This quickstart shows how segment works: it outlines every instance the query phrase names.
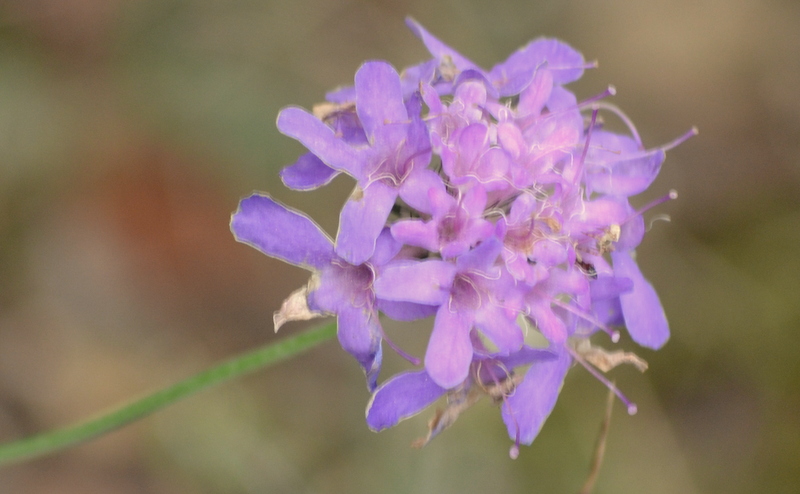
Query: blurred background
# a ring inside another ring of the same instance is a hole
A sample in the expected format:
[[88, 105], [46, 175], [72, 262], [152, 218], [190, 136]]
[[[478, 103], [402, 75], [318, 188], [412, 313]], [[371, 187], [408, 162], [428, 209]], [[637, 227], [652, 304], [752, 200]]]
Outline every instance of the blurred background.
[[[303, 329], [298, 322], [273, 335], [271, 317], [284, 297], [307, 280], [307, 274], [234, 242], [227, 223], [240, 198], [258, 189], [307, 212], [332, 234], [353, 182], [343, 176], [324, 189], [299, 194], [283, 188], [277, 172], [303, 152], [299, 144], [278, 134], [274, 124], [278, 109], [291, 103], [309, 108], [331, 88], [349, 83], [362, 60], [381, 58], [401, 68], [428, 56], [402, 22], [410, 14], [447, 43], [487, 68], [514, 50], [540, 34], [562, 38], [601, 65], [571, 87], [583, 99], [616, 85], [615, 102], [634, 120], [647, 146], [662, 145], [697, 125], [701, 134], [671, 152], [655, 185], [633, 203], [640, 206], [674, 188], [681, 196], [650, 214], [669, 213], [672, 223], [656, 222], [638, 252], [640, 265], [659, 293], [671, 323], [672, 339], [660, 352], [638, 351], [651, 365], [644, 375], [631, 368], [617, 368], [610, 375], [640, 409], [632, 418], [616, 403], [596, 493], [794, 493], [800, 481], [800, 346], [794, 341], [800, 318], [800, 3], [791, 0], [545, 1], [389, 1], [3, 0], [0, 4], [0, 442], [74, 422], [181, 379], [222, 360]], [[408, 446], [426, 431], [427, 412], [381, 434], [369, 432], [363, 418], [368, 397], [358, 365], [332, 341], [294, 360], [204, 392], [130, 426], [72, 450], [0, 470], [1, 493], [337, 493], [576, 492], [586, 478], [605, 407], [607, 389], [578, 366], [571, 371], [556, 408], [535, 442], [515, 462], [508, 458], [509, 441], [496, 406], [480, 402], [422, 451]], [[386, 331], [401, 345], [421, 356], [430, 322], [415, 327], [390, 325]], [[405, 366], [398, 357], [387, 355], [384, 376]]]

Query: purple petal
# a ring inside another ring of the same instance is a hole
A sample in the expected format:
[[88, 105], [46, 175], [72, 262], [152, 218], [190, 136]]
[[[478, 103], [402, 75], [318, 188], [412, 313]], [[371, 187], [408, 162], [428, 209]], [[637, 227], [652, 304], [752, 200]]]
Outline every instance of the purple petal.
[[494, 99], [498, 98], [499, 96], [494, 87], [488, 80], [482, 71], [472, 69], [468, 69], [460, 73], [453, 85], [455, 89], [454, 99], [460, 101], [464, 108], [474, 107], [476, 111], [485, 106], [487, 99], [487, 93]]
[[432, 252], [438, 252], [440, 246], [439, 244], [438, 223], [431, 221], [426, 222], [416, 219], [409, 219], [405, 220], [397, 220], [391, 227], [392, 235], [401, 243], [426, 249]]
[[590, 282], [590, 288], [591, 298], [593, 302], [619, 297], [620, 294], [631, 291], [633, 287], [633, 283], [630, 279], [625, 277], [605, 276], [601, 276]]
[[317, 273], [316, 280], [310, 283], [308, 302], [309, 306], [312, 310], [335, 314], [352, 307], [367, 307], [372, 305], [373, 296], [370, 287], [373, 277], [371, 268], [366, 265], [353, 265], [343, 262], [334, 261]]
[[352, 86], [347, 86], [343, 87], [340, 87], [330, 92], [325, 95], [326, 100], [333, 102], [342, 104], [355, 101], [355, 88]]
[[541, 333], [547, 340], [556, 345], [560, 345], [564, 343], [568, 335], [566, 326], [561, 318], [557, 316], [552, 309], [549, 296], [543, 297], [535, 291], [529, 297], [529, 304], [530, 316]]
[[494, 265], [503, 247], [502, 242], [496, 237], [490, 237], [484, 241], [472, 250], [461, 256], [456, 260], [459, 273], [460, 272], [477, 271], [485, 273], [489, 272]]
[[577, 234], [602, 228], [612, 224], [621, 225], [630, 215], [631, 209], [626, 200], [616, 197], [601, 197], [584, 203], [581, 211], [570, 218], [569, 223], [575, 222], [575, 226], [569, 225]]
[[582, 76], [585, 64], [584, 60], [581, 54], [562, 42], [551, 39], [538, 39], [521, 48], [514, 53], [504, 62], [492, 68], [489, 77], [502, 95], [506, 96], [520, 93], [523, 89], [527, 87], [536, 72], [551, 72], [553, 81], [558, 84], [565, 84], [578, 79]]
[[355, 357], [364, 371], [367, 378], [367, 386], [371, 391], [375, 389], [382, 358], [381, 341], [381, 332], [377, 314], [358, 307], [346, 307], [337, 312], [337, 335], [342, 348]]
[[641, 149], [639, 142], [629, 137], [604, 131], [598, 131], [592, 134], [590, 144], [591, 153], [587, 154], [585, 180], [589, 190], [596, 192], [627, 197], [638, 194], [646, 190], [655, 179], [665, 158], [665, 153], [663, 149], [648, 152]]
[[356, 265], [364, 263], [373, 255], [376, 240], [383, 229], [397, 197], [397, 190], [379, 181], [375, 181], [362, 190], [358, 186], [342, 210], [340, 216], [340, 224], [336, 242], [336, 252], [347, 261]]
[[391, 427], [404, 420], [419, 413], [446, 393], [445, 389], [436, 384], [424, 370], [397, 374], [382, 384], [374, 393], [367, 407], [366, 415], [367, 423], [371, 430], [378, 431]]
[[334, 131], [313, 115], [300, 108], [294, 107], [283, 108], [278, 116], [277, 123], [278, 128], [282, 133], [299, 141], [314, 154], [325, 164], [337, 170], [344, 171], [357, 178], [361, 176], [363, 164], [358, 152], [343, 140], [336, 137]]
[[314, 268], [319, 269], [330, 264], [334, 256], [333, 245], [329, 237], [310, 218], [275, 201], [266, 195], [255, 194], [240, 201], [238, 210], [232, 215], [231, 230], [238, 241], [245, 243], [268, 255], [310, 270]]
[[620, 234], [619, 239], [616, 243], [615, 248], [620, 251], [630, 251], [636, 248], [641, 242], [645, 233], [645, 223], [641, 214], [636, 214], [620, 225]]
[[450, 310], [447, 304], [443, 304], [437, 312], [433, 329], [424, 360], [426, 369], [431, 378], [439, 385], [448, 389], [454, 388], [464, 382], [468, 375], [473, 353], [473, 349], [470, 337], [470, 332], [472, 324], [472, 315], [461, 311], [455, 312]]
[[626, 327], [633, 340], [640, 345], [657, 350], [664, 345], [669, 337], [669, 329], [667, 319], [657, 294], [652, 286], [643, 276], [636, 263], [631, 256], [629, 251], [617, 251], [611, 253], [615, 276], [629, 278], [633, 283], [633, 292], [620, 294], [620, 300]]
[[556, 360], [548, 359], [534, 362], [526, 374], [523, 381], [517, 386], [515, 391], [505, 401], [502, 407], [502, 415], [507, 427], [510, 438], [515, 441], [518, 437], [521, 444], [531, 444], [554, 407], [565, 376], [571, 364], [571, 358], [567, 352], [561, 349]]
[[514, 316], [510, 317], [503, 308], [487, 302], [480, 310], [476, 312], [475, 324], [478, 328], [497, 348], [498, 353], [506, 355], [518, 350], [522, 347], [524, 339], [522, 331], [517, 324]]
[[400, 197], [411, 207], [416, 210], [430, 215], [433, 211], [429, 196], [431, 189], [443, 193], [445, 192], [445, 187], [441, 177], [436, 173], [431, 170], [422, 168], [415, 168], [403, 182], [399, 190]]
[[364, 63], [356, 74], [355, 79], [357, 114], [371, 143], [377, 129], [391, 123], [399, 123], [409, 119], [403, 100], [403, 96], [399, 76], [393, 67], [386, 62], [378, 61]]
[[429, 85], [433, 82], [439, 64], [437, 60], [431, 59], [417, 65], [404, 68], [400, 76], [403, 89], [404, 98], [408, 98], [412, 94], [420, 89], [420, 84]]
[[420, 304], [408, 302], [392, 301], [385, 300], [378, 298], [377, 303], [378, 309], [391, 319], [399, 321], [413, 321], [426, 318], [435, 314], [437, 310], [437, 306]]
[[626, 160], [604, 163], [594, 163], [587, 167], [585, 179], [588, 189], [594, 192], [628, 197], [639, 194], [648, 188], [656, 178], [665, 159], [665, 151], [658, 150], [649, 155]]
[[456, 273], [456, 268], [452, 263], [436, 260], [414, 262], [394, 263], [386, 266], [379, 274], [373, 286], [377, 297], [387, 300], [413, 302], [425, 305], [440, 305], [446, 302], [449, 296], [449, 291]]
[[533, 348], [523, 344], [520, 350], [506, 356], [491, 357], [502, 364], [508, 371], [514, 368], [531, 364], [535, 362], [548, 360], [553, 361], [558, 359], [559, 353], [549, 349]]
[[296, 190], [311, 190], [328, 184], [340, 172], [323, 163], [317, 156], [309, 152], [301, 156], [295, 164], [286, 167], [279, 173], [283, 182], [288, 188]]
[[423, 42], [430, 53], [441, 62], [446, 59], [449, 58], [459, 71], [470, 69], [482, 70], [477, 65], [442, 42], [432, 35], [416, 21], [410, 17], [406, 17], [406, 24], [417, 37]]
[[394, 239], [389, 228], [384, 228], [376, 240], [375, 250], [369, 261], [373, 267], [380, 267], [389, 262], [399, 253], [403, 245]]
[[539, 115], [544, 107], [551, 94], [553, 87], [553, 83], [552, 72], [548, 70], [538, 70], [534, 76], [531, 82], [520, 95], [519, 102], [517, 106], [517, 112], [519, 116], [535, 115]]

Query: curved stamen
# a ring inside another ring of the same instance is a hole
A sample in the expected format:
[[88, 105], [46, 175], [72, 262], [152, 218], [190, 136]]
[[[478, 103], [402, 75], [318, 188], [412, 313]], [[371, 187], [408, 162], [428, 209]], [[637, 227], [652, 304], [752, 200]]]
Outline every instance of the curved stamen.
[[[615, 162], [626, 161], [648, 157], [660, 151], [664, 151], [665, 152], [674, 148], [699, 133], [697, 127], [693, 127], [689, 131], [672, 141], [664, 145], [652, 149], [639, 151], [641, 152], [626, 154], [616, 152], [616, 154], [619, 154], [619, 158], [615, 160], [605, 160], [606, 164], [617, 163]], [[606, 151], [614, 152], [610, 150]]]
[[597, 102], [596, 106], [601, 109], [607, 110], [613, 113], [619, 117], [628, 128], [632, 136], [640, 146], [642, 146], [642, 142], [638, 132], [635, 126], [628, 116], [620, 109], [615, 105], [605, 102]]
[[578, 103], [577, 106], [579, 108], [584, 108], [605, 98], [616, 94], [616, 89], [613, 85], [609, 85], [605, 91], [594, 96], [588, 98]]
[[596, 378], [600, 381], [622, 401], [625, 405], [629, 415], [633, 415], [637, 413], [638, 409], [637, 405], [631, 401], [611, 382], [601, 374], [592, 366], [581, 357], [575, 350], [568, 346], [565, 347], [573, 358], [577, 361], [585, 368]]
[[638, 210], [634, 211], [631, 215], [622, 222], [623, 224], [635, 217], [641, 215], [649, 210], [654, 207], [664, 203], [670, 200], [675, 200], [678, 196], [678, 192], [672, 188], [667, 194], [650, 202]]
[[377, 325], [380, 329], [381, 334], [382, 338], [389, 346], [393, 350], [401, 357], [411, 363], [412, 365], [417, 366], [421, 365], [422, 361], [419, 359], [409, 354], [404, 351], [391, 340], [386, 334], [381, 325]]
[[676, 147], [684, 142], [690, 138], [699, 134], [699, 130], [695, 125], [691, 129], [681, 136], [677, 138], [671, 142], [661, 146], [660, 149], [667, 151]]
[[578, 161], [573, 179], [573, 185], [576, 181], [580, 181], [582, 177], [584, 162], [587, 155], [592, 134], [592, 131], [595, 126], [599, 109], [595, 106], [592, 112], [590, 124], [588, 128], [582, 153]]
[[613, 343], [619, 342], [620, 338], [620, 332], [612, 329], [607, 326], [591, 315], [583, 312], [567, 304], [556, 299], [552, 299], [552, 303], [596, 326], [608, 335]]

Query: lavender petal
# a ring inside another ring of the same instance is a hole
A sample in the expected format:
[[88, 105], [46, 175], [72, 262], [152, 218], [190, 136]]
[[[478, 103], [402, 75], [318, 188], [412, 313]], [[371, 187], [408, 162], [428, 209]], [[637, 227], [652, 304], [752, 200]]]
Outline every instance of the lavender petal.
[[402, 421], [419, 413], [445, 394], [446, 390], [435, 383], [426, 372], [422, 370], [397, 374], [382, 384], [375, 391], [367, 407], [366, 415], [368, 427], [376, 432], [393, 426]]
[[307, 269], [320, 269], [330, 263], [334, 257], [333, 245], [329, 237], [310, 218], [275, 201], [267, 195], [254, 194], [249, 197], [241, 200], [237, 211], [233, 214], [230, 227], [237, 241], [245, 243], [268, 255]]

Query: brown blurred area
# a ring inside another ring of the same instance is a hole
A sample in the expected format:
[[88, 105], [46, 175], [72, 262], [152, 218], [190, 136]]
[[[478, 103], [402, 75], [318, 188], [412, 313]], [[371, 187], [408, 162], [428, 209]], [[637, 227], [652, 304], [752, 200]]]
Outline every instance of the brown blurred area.
[[[274, 118], [288, 103], [309, 107], [335, 86], [349, 84], [361, 60], [382, 58], [399, 68], [423, 59], [426, 51], [402, 24], [410, 14], [447, 43], [487, 67], [539, 34], [560, 37], [601, 64], [571, 88], [583, 99], [615, 84], [614, 101], [633, 119], [647, 146], [668, 142], [696, 124], [701, 134], [669, 153], [661, 176], [637, 205], [677, 188], [680, 198], [658, 208], [673, 221], [655, 222], [638, 253], [641, 267], [660, 294], [671, 323], [672, 339], [660, 352], [640, 351], [651, 367], [645, 375], [619, 368], [610, 376], [640, 407], [635, 417], [616, 409], [596, 493], [796, 492], [800, 446], [800, 347], [792, 339], [800, 322], [800, 4], [787, 0], [610, 2], [362, 1], [6, 0], [0, 3], [0, 441], [9, 441], [81, 419], [177, 381], [222, 360], [303, 329], [296, 323], [273, 335], [271, 317], [283, 298], [306, 280], [307, 274], [234, 242], [227, 223], [240, 198], [258, 189], [308, 213], [333, 235], [338, 211], [353, 184], [345, 177], [318, 191], [299, 193], [284, 190], [277, 172], [301, 153], [301, 146], [276, 132]], [[496, 408], [479, 404], [423, 451], [408, 446], [425, 431], [426, 413], [377, 436], [366, 428], [363, 415], [368, 396], [356, 364], [333, 341], [291, 361], [200, 394], [107, 436], [58, 454], [0, 469], [0, 493], [107, 493], [576, 492], [586, 477], [605, 403], [605, 388], [578, 367], [570, 373], [558, 405], [536, 441], [515, 461], [508, 460], [508, 439]], [[394, 324], [387, 329], [397, 342], [420, 354], [427, 330], [424, 323], [409, 330]], [[403, 366], [399, 358], [387, 354], [386, 374]]]

